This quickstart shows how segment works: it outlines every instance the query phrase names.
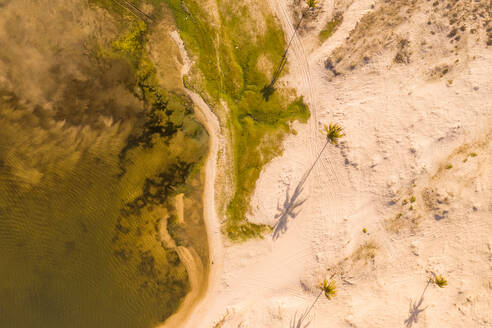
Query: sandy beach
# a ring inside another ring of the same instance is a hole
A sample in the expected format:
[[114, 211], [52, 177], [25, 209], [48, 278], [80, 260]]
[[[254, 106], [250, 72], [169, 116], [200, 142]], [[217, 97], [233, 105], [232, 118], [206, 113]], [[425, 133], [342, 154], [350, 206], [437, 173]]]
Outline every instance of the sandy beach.
[[[280, 82], [295, 88], [310, 106], [311, 118], [307, 124], [294, 124], [297, 135], [289, 136], [284, 143], [285, 152], [266, 166], [257, 182], [249, 221], [274, 225], [285, 201], [290, 197], [324, 145], [323, 124], [336, 122], [343, 126], [346, 135], [337, 146], [329, 145], [307, 179], [299, 196], [302, 202], [277, 239], [268, 236], [236, 245], [220, 236], [220, 223], [214, 203], [214, 182], [217, 150], [221, 140], [217, 119], [196, 94], [189, 94], [203, 113], [202, 120], [211, 136], [211, 152], [206, 167], [205, 216], [210, 244], [211, 268], [207, 291], [183, 327], [288, 327], [295, 315], [304, 311], [316, 297], [318, 283], [327, 277], [336, 280], [338, 295], [330, 300], [321, 297], [309, 315], [310, 327], [492, 327], [492, 238], [492, 168], [491, 130], [492, 126], [492, 53], [486, 43], [483, 31], [472, 34], [463, 33], [456, 41], [450, 42], [449, 28], [430, 2], [404, 2], [402, 8], [413, 14], [390, 25], [378, 25], [378, 15], [391, 15], [392, 5], [365, 0], [349, 2], [320, 1], [320, 10], [294, 41], [289, 54], [289, 72]], [[270, 5], [288, 35], [293, 34], [292, 0], [270, 0]], [[330, 38], [321, 43], [317, 35], [336, 10], [343, 11], [343, 21]], [[445, 288], [431, 286], [422, 293], [431, 274], [442, 274], [449, 282]], [[326, 61], [333, 56], [341, 56], [338, 75], [326, 68]], [[411, 306], [420, 302], [417, 320], [412, 322]], [[411, 59], [402, 63], [394, 56], [402, 53]], [[463, 20], [467, 30], [473, 29], [473, 21]], [[366, 19], [372, 13], [377, 23]]]

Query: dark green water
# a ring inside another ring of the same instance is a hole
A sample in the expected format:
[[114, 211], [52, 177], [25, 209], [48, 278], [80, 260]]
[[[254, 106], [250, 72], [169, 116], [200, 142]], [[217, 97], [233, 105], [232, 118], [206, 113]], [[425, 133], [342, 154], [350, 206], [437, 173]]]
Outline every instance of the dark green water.
[[[127, 42], [136, 48], [129, 55], [111, 46], [113, 41], [136, 24], [131, 20], [111, 24], [110, 16], [89, 6], [85, 1], [67, 0], [33, 1], [11, 0], [0, 6], [0, 52], [0, 93], [0, 328], [125, 328], [153, 327], [174, 312], [189, 288], [187, 274], [176, 253], [161, 242], [158, 229], [160, 219], [173, 212], [172, 196], [180, 191], [200, 202], [199, 163], [207, 151], [207, 134], [194, 118], [191, 103], [182, 95], [157, 89], [154, 72], [142, 45], [146, 42], [145, 30], [135, 33], [136, 41]], [[187, 240], [188, 233], [183, 227], [181, 244], [187, 246], [194, 243], [199, 254], [206, 257], [206, 241]], [[194, 235], [204, 235], [199, 213], [194, 226]], [[109, 49], [110, 55], [100, 55], [100, 49]], [[146, 65], [145, 75], [141, 73], [142, 62]]]

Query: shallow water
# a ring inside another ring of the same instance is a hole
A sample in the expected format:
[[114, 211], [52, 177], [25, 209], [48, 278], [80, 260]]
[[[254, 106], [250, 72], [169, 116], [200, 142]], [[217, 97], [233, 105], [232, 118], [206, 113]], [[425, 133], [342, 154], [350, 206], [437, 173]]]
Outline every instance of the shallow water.
[[[191, 102], [178, 91], [160, 90], [150, 61], [144, 51], [146, 42], [141, 25], [131, 21], [112, 19], [109, 13], [79, 0], [10, 0], [0, 7], [0, 124], [0, 328], [113, 328], [145, 328], [154, 326], [175, 312], [189, 288], [187, 272], [172, 246], [162, 243], [159, 232], [161, 220], [169, 218], [169, 232], [178, 246], [193, 247], [204, 263], [208, 263], [206, 237], [202, 218], [200, 164], [207, 151], [208, 135], [194, 118]], [[185, 194], [185, 223], [175, 223], [174, 194]], [[131, 53], [114, 46], [114, 41], [121, 38], [134, 48]], [[145, 74], [136, 73], [142, 62]]]
[[[149, 327], [161, 320], [175, 304], [166, 304], [166, 295], [156, 295], [158, 291], [152, 288], [153, 278], [142, 277], [138, 260], [123, 262], [115, 254], [115, 226], [122, 204], [120, 195], [125, 192], [119, 182], [116, 153], [107, 150], [105, 158], [96, 157], [87, 152], [73, 169], [67, 172], [62, 168], [56, 168], [44, 176], [38, 184], [24, 187], [20, 178], [11, 173], [7, 166], [0, 167], [0, 327], [54, 327]], [[127, 237], [126, 242], [135, 247], [128, 250], [138, 253], [145, 249], [143, 238]], [[157, 246], [150, 244], [148, 250]], [[8, 148], [4, 143], [3, 149]]]

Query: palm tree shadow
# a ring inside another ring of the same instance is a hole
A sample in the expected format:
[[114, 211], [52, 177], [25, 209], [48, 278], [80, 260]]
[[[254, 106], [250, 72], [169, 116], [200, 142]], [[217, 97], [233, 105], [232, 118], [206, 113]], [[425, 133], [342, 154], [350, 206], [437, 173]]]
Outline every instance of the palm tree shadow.
[[307, 321], [305, 324], [304, 321], [307, 317], [307, 309], [298, 319], [297, 316], [297, 311], [295, 314], [290, 323], [289, 328], [305, 328], [309, 326], [311, 322], [312, 321]]
[[418, 318], [420, 314], [426, 310], [428, 306], [421, 308], [424, 299], [424, 295], [431, 281], [432, 280], [429, 280], [418, 302], [415, 302], [411, 301], [410, 303], [409, 316], [404, 322], [404, 323], [407, 328], [412, 328], [413, 324], [418, 322]]
[[303, 188], [303, 182], [301, 181], [296, 188], [293, 194], [289, 197], [289, 188], [287, 188], [284, 202], [282, 206], [277, 202], [277, 209], [278, 213], [275, 215], [275, 219], [277, 219], [277, 223], [275, 225], [273, 234], [272, 239], [276, 240], [279, 236], [287, 230], [287, 225], [289, 217], [293, 219], [300, 213], [300, 210], [296, 212], [294, 211], [303, 204], [307, 199], [298, 200], [298, 198], [302, 192]]
[[282, 232], [283, 234], [287, 229], [287, 224], [289, 217], [294, 219], [300, 212], [295, 213], [294, 210], [298, 207], [302, 205], [307, 199], [302, 200], [298, 200], [299, 197], [303, 190], [303, 187], [308, 178], [329, 142], [328, 139], [322, 149], [317, 156], [314, 162], [309, 169], [303, 176], [297, 186], [293, 194], [289, 198], [289, 187], [286, 192], [286, 197], [282, 207], [278, 203], [277, 206], [278, 213], [274, 216], [278, 220], [274, 227], [272, 239], [276, 240]]
[[262, 90], [261, 91], [263, 97], [265, 101], [269, 101], [270, 97], [272, 96], [276, 89], [275, 88], [272, 84], [272, 82], [269, 84], [264, 86]]

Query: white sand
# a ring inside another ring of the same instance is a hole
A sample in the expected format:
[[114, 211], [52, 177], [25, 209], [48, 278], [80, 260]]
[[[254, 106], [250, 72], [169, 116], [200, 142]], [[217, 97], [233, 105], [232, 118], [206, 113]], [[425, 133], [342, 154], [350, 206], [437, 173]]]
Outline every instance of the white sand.
[[[187, 327], [288, 327], [292, 317], [306, 308], [315, 297], [317, 282], [333, 274], [338, 286], [338, 296], [331, 300], [321, 299], [310, 314], [311, 327], [402, 327], [409, 314], [409, 303], [418, 299], [431, 272], [442, 273], [450, 284], [442, 290], [432, 285], [426, 292], [416, 327], [492, 327], [492, 51], [474, 36], [469, 36], [460, 48], [460, 62], [443, 78], [429, 78], [428, 72], [433, 66], [452, 62], [455, 57], [421, 52], [419, 40], [425, 26], [425, 4], [415, 19], [403, 23], [395, 31], [411, 39], [412, 59], [409, 64], [393, 64], [395, 51], [384, 49], [371, 57], [370, 63], [335, 78], [324, 67], [324, 61], [346, 38], [364, 14], [371, 10], [372, 0], [355, 0], [345, 13], [343, 24], [325, 44], [319, 46], [316, 36], [324, 22], [320, 21], [315, 29], [295, 41], [289, 55], [290, 71], [284, 81], [304, 95], [313, 114], [308, 124], [294, 124], [299, 135], [287, 137], [283, 156], [272, 161], [261, 174], [252, 203], [251, 221], [272, 224], [289, 186], [291, 194], [323, 145], [324, 137], [319, 131], [322, 123], [338, 122], [345, 128], [346, 136], [339, 147], [329, 146], [307, 181], [300, 198], [306, 200], [295, 219], [288, 221], [288, 230], [275, 241], [268, 237], [232, 246], [217, 236], [220, 227], [212, 206], [207, 207], [213, 261], [210, 289], [187, 323]], [[292, 32], [288, 0], [269, 0], [289, 36]], [[331, 1], [323, 1], [324, 18], [332, 7]], [[377, 246], [376, 250], [358, 249], [366, 243]], [[415, 203], [402, 205], [402, 200], [416, 197]], [[443, 31], [442, 42], [449, 42]], [[401, 212], [402, 218], [394, 219]]]

